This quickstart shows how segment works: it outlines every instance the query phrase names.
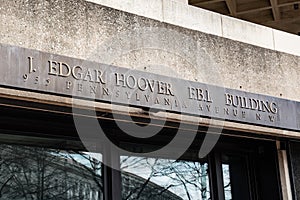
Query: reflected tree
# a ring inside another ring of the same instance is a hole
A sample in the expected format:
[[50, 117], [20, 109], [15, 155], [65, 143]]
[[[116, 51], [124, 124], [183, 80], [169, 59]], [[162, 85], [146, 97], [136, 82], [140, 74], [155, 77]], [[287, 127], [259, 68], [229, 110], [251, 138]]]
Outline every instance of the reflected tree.
[[101, 163], [93, 158], [83, 153], [68, 152], [35, 147], [30, 147], [11, 145], [0, 145], [0, 199], [33, 200], [46, 200], [57, 199], [61, 200], [70, 199], [74, 200], [89, 199], [102, 199], [103, 189], [101, 171]]
[[[103, 199], [103, 179], [101, 171], [102, 167], [101, 159], [97, 158], [89, 153], [70, 151], [66, 151], [34, 147], [0, 144], [0, 199], [31, 200], [83, 200], [88, 199], [99, 200]], [[145, 200], [183, 200], [204, 200], [209, 199], [209, 191], [207, 167], [206, 163], [149, 158], [121, 156], [122, 196], [123, 200], [130, 200], [134, 199]]]
[[206, 163], [186, 161], [182, 161], [163, 159], [136, 157], [121, 156], [121, 165], [123, 186], [122, 197], [124, 200], [135, 199], [157, 199], [161, 200], [165, 199], [180, 200], [178, 199], [196, 200], [194, 199], [204, 200], [209, 199], [208, 169]]

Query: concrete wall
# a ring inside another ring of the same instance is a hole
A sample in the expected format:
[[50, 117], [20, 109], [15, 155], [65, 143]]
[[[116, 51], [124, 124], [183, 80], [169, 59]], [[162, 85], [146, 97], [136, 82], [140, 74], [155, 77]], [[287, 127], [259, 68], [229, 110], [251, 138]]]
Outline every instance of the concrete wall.
[[188, 5], [188, 0], [124, 0], [86, 0], [88, 1], [127, 12], [168, 23], [186, 28], [203, 32], [250, 44], [270, 49], [293, 54], [300, 56], [300, 40], [298, 36], [274, 29], [253, 23], [220, 14], [203, 9]]
[[[11, 1], [0, 0], [0, 43], [4, 43], [79, 58], [157, 73], [237, 89], [300, 101], [300, 93], [298, 82], [300, 75], [299, 56], [280, 52], [263, 45], [265, 48], [222, 37], [220, 34], [210, 34], [173, 25], [170, 17], [169, 24], [165, 12], [164, 20], [160, 20], [161, 9], [154, 4], [150, 7], [158, 13], [152, 13], [155, 20], [85, 1], [81, 0], [73, 0], [69, 1], [57, 0], [45, 1], [47, 0], [27, 1], [23, 0]], [[241, 32], [241, 36], [251, 33], [251, 29], [247, 30], [247, 26], [239, 26], [240, 21], [236, 19], [236, 31], [233, 22], [231, 18], [221, 30], [223, 36], [226, 26], [229, 31]], [[198, 11], [209, 13], [204, 19], [216, 23], [219, 15], [212, 14], [197, 8]], [[178, 11], [176, 6], [172, 6], [175, 2], [170, 1], [172, 5], [165, 4], [165, 9], [169, 8], [169, 16]], [[257, 40], [268, 41], [271, 39], [263, 35]], [[284, 44], [285, 34], [280, 32], [281, 36], [280, 42]], [[214, 33], [213, 29], [207, 27], [207, 32]], [[271, 32], [272, 36], [271, 41], [276, 36]], [[188, 25], [194, 21], [186, 21]], [[181, 5], [188, 6], [183, 3], [177, 3]], [[300, 41], [296, 37], [294, 41]], [[276, 43], [272, 42], [273, 48]], [[202, 26], [196, 22], [197, 26]]]

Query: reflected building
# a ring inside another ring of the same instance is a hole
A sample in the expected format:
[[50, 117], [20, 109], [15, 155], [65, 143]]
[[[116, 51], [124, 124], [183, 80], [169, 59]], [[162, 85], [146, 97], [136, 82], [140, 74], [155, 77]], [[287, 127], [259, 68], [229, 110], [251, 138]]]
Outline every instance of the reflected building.
[[[34, 200], [39, 200], [43, 199], [48, 200], [54, 199], [65, 200], [103, 200], [103, 184], [101, 172], [102, 162], [82, 152], [71, 152], [43, 148], [11, 145], [7, 145], [1, 144], [0, 149], [0, 199], [4, 199], [25, 200], [29, 199]], [[122, 199], [125, 200], [137, 199], [144, 200], [150, 199], [155, 200], [182, 200], [182, 198], [173, 193], [166, 188], [160, 186], [135, 174], [123, 171], [122, 175], [123, 195]]]
[[[82, 155], [69, 154], [66, 152], [55, 150], [22, 146], [2, 145], [0, 147], [0, 189], [1, 199], [13, 199], [18, 200], [35, 199], [39, 200], [43, 199], [47, 200], [54, 199], [59, 199], [64, 200], [69, 199], [76, 200], [89, 199], [102, 200], [103, 198], [102, 176], [97, 172], [102, 169], [91, 168], [91, 164], [94, 160], [84, 160], [87, 158]], [[85, 163], [89, 162], [89, 166], [81, 163]]]
[[154, 183], [134, 174], [126, 172], [122, 172], [122, 199], [125, 200], [132, 200], [136, 199], [143, 200], [150, 200], [148, 199], [155, 200], [182, 200], [184, 199], [168, 190], [168, 188], [164, 188]]

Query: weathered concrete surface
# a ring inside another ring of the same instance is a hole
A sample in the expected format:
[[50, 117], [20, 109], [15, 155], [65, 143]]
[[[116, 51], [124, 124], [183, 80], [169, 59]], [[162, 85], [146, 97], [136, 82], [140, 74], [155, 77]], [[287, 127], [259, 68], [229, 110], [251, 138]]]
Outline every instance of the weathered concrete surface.
[[0, 0], [0, 42], [53, 53], [126, 67], [133, 68], [176, 77], [243, 90], [250, 92], [265, 94], [300, 101], [300, 93], [298, 81], [300, 74], [299, 57], [262, 48], [199, 32], [182, 28], [109, 8], [80, 0], [65, 1], [61, 0], [13, 1]]
[[300, 56], [300, 38], [296, 35], [281, 31], [254, 23], [213, 12], [184, 3], [185, 0], [121, 0], [85, 0], [87, 1], [113, 8], [126, 12], [172, 24], [178, 26], [226, 38], [269, 49], [292, 54], [295, 55]]

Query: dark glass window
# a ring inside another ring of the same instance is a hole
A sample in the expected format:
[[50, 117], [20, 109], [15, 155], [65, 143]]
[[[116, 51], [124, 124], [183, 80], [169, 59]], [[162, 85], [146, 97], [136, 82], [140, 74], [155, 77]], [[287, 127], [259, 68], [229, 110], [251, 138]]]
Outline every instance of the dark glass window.
[[101, 170], [101, 154], [93, 154], [82, 152], [75, 152], [36, 147], [32, 147], [17, 145], [12, 145], [0, 144], [0, 165], [1, 169], [0, 178], [0, 199], [9, 199], [20, 200], [35, 199], [44, 200], [58, 199], [65, 200], [70, 199], [91, 200], [89, 199], [98, 200], [103, 199], [103, 184]]
[[187, 200], [191, 199], [196, 200], [206, 200], [210, 199], [208, 172], [208, 163], [203, 163], [190, 161], [163, 159], [141, 157], [121, 156], [122, 184], [122, 200], [136, 199], [147, 200], [145, 199], [158, 200]]

